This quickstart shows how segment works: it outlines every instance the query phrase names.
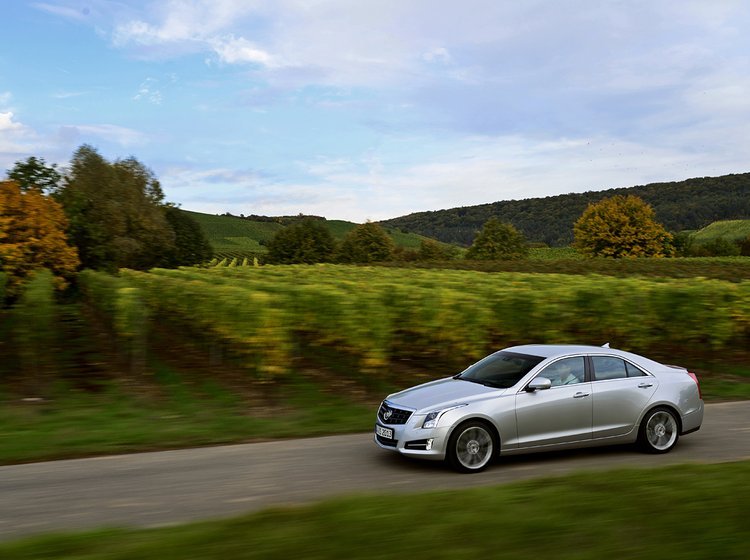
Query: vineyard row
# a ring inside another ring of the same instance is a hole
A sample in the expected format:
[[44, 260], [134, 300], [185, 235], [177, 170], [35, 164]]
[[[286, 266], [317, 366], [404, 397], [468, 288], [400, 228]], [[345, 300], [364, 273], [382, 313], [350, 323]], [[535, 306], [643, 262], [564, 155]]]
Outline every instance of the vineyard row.
[[364, 371], [377, 371], [402, 357], [472, 360], [497, 347], [517, 343], [609, 343], [620, 348], [661, 353], [668, 349], [683, 348], [708, 354], [728, 348], [750, 349], [750, 281], [734, 282], [706, 279], [655, 279], [512, 273], [487, 274], [473, 271], [397, 269], [322, 265], [314, 266], [278, 266], [165, 270], [157, 269], [147, 273], [125, 270], [117, 277], [90, 271], [81, 274], [81, 286], [89, 301], [112, 319], [113, 329], [126, 340], [143, 340], [149, 317], [227, 344], [262, 375], [271, 377], [285, 374], [301, 340], [333, 348], [355, 357]]

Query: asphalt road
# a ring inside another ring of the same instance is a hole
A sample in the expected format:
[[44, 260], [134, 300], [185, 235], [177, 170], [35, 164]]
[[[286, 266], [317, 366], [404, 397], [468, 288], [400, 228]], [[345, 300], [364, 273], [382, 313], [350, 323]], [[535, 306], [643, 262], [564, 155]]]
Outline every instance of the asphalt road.
[[630, 447], [603, 448], [502, 458], [481, 474], [457, 475], [441, 464], [409, 460], [375, 447], [371, 434], [361, 434], [60, 461], [0, 467], [0, 538], [5, 540], [36, 533], [107, 526], [154, 527], [245, 513], [274, 505], [298, 504], [347, 493], [408, 492], [481, 486], [583, 470], [598, 470], [629, 466], [655, 467], [696, 462], [711, 463], [750, 459], [750, 401], [707, 405], [702, 430], [684, 437], [670, 454], [653, 456], [642, 454]]

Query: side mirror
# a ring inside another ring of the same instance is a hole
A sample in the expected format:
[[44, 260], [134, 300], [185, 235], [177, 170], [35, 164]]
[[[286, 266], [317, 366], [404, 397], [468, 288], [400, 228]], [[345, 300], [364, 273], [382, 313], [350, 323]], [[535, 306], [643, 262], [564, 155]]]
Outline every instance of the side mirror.
[[526, 389], [527, 392], [534, 392], [538, 390], [543, 390], [550, 389], [551, 385], [551, 380], [545, 377], [539, 376], [531, 381], [527, 386]]

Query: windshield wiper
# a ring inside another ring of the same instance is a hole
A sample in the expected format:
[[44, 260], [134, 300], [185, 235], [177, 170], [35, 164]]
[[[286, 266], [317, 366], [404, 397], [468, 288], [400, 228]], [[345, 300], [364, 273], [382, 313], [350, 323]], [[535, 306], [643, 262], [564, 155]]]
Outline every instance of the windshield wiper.
[[454, 379], [460, 379], [466, 381], [483, 385], [488, 387], [497, 388], [506, 388], [501, 385], [497, 383], [492, 381], [473, 378], [454, 376]]

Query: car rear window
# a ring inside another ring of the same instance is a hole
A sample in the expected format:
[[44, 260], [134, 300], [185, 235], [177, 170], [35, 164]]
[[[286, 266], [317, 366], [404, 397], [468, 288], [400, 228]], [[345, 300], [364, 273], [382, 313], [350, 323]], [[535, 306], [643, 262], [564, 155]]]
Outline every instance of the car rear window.
[[490, 355], [469, 367], [460, 374], [456, 378], [480, 383], [499, 388], [508, 388], [514, 385], [545, 358], [542, 357], [505, 351], [501, 351]]

